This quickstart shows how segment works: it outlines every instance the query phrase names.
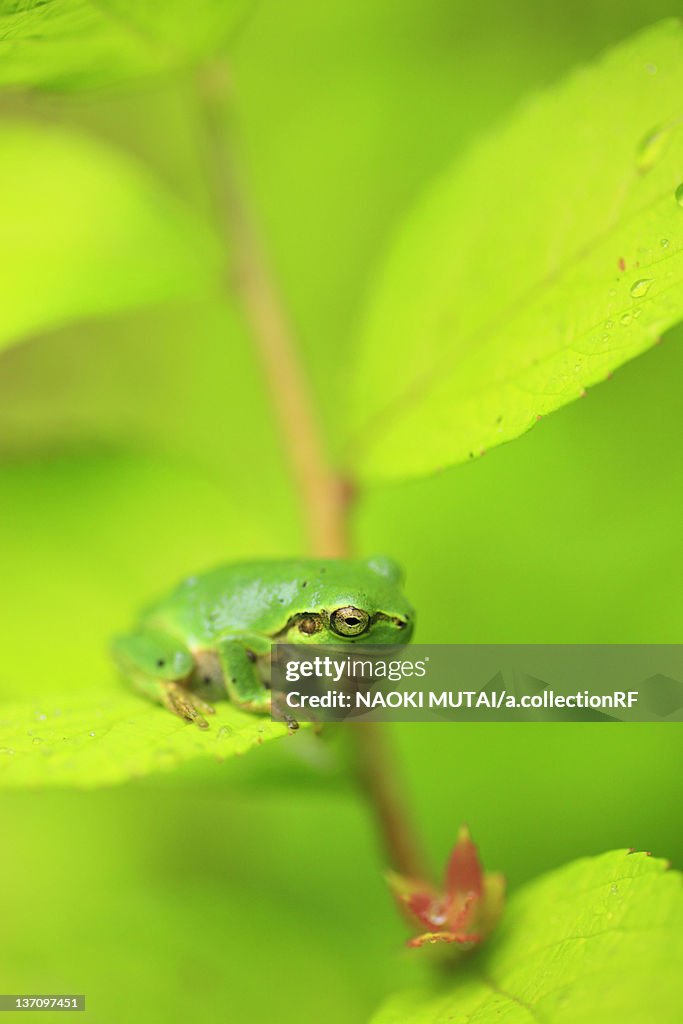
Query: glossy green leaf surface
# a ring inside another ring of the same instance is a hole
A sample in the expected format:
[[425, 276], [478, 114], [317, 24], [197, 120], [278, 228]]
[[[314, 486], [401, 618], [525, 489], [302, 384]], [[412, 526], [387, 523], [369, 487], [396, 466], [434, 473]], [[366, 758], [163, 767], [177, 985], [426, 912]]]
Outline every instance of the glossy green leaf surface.
[[3, 704], [0, 713], [0, 787], [72, 786], [90, 788], [117, 783], [175, 767], [185, 762], [203, 757], [210, 757], [217, 761], [241, 754], [269, 739], [287, 735], [287, 728], [266, 718], [243, 713], [226, 703], [219, 704], [207, 730], [185, 723], [169, 712], [134, 695], [117, 695], [108, 690], [85, 700], [68, 696], [58, 702], [53, 699], [32, 704]]
[[453, 1024], [527, 1024], [532, 1021], [554, 1024], [674, 1024], [679, 1018], [683, 987], [680, 966], [683, 949], [683, 890], [680, 873], [667, 871], [667, 863], [644, 854], [618, 851], [576, 861], [531, 883], [512, 897], [502, 925], [480, 957], [453, 973], [450, 983], [394, 997], [373, 1019], [373, 1024]]
[[678, 22], [665, 22], [632, 38], [537, 97], [479, 144], [427, 192], [400, 232], [370, 301], [355, 368], [348, 462], [364, 480], [398, 479], [423, 474], [472, 458], [530, 428], [542, 416], [573, 400], [652, 344], [683, 315], [683, 31]]

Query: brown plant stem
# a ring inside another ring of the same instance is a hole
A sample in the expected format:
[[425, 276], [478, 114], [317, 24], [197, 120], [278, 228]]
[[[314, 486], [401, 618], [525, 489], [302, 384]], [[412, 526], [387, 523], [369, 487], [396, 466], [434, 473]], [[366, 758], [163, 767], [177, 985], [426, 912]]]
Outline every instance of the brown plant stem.
[[427, 880], [428, 876], [422, 851], [408, 811], [404, 784], [397, 767], [397, 759], [385, 725], [376, 723], [356, 723], [351, 726], [355, 745], [359, 781], [375, 817], [377, 827], [388, 862], [397, 872], [409, 878]]
[[[330, 465], [326, 454], [322, 428], [286, 310], [267, 258], [234, 152], [234, 128], [230, 97], [230, 81], [224, 65], [215, 63], [201, 72], [198, 80], [207, 176], [229, 270], [226, 283], [231, 293], [236, 295], [260, 359], [285, 449], [301, 504], [310, 551], [314, 556], [344, 558], [350, 555], [349, 522], [354, 498], [353, 487]], [[417, 840], [406, 813], [406, 805], [385, 730], [377, 724], [357, 724], [352, 727], [359, 779], [375, 818], [389, 862], [398, 872], [413, 877], [423, 877], [422, 862], [417, 849]]]
[[238, 297], [246, 323], [259, 355], [288, 461], [301, 503], [310, 550], [318, 557], [344, 557], [348, 549], [347, 528], [348, 487], [326, 462], [321, 426], [299, 358], [292, 329], [257, 230], [254, 217], [235, 158], [229, 135], [233, 120], [229, 104], [229, 83], [223, 65], [213, 65], [199, 78], [205, 129], [207, 167], [216, 214], [226, 246], [231, 289]]

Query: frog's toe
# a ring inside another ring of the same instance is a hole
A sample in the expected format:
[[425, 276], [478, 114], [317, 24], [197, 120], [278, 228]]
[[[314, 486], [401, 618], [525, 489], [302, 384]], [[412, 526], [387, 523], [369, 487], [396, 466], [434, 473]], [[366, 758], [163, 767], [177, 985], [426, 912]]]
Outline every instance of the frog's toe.
[[214, 714], [215, 710], [211, 705], [196, 696], [177, 683], [170, 682], [162, 684], [162, 703], [166, 708], [186, 721], [195, 723], [202, 729], [208, 728], [209, 724], [203, 716], [205, 714]]
[[[209, 715], [214, 715], [216, 711], [215, 707], [194, 694], [190, 694], [189, 698], [193, 706], [196, 710], [198, 712]], [[208, 727], [208, 723], [206, 723], [206, 727]]]
[[275, 693], [271, 699], [271, 717], [287, 726], [289, 732], [292, 733], [299, 729], [299, 724], [295, 718], [288, 712], [283, 694]]

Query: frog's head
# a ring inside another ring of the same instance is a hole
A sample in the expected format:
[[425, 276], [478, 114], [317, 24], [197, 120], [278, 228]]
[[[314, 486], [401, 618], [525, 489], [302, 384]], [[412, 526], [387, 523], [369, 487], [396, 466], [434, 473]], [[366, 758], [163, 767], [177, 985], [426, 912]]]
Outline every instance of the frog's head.
[[302, 591], [302, 607], [288, 622], [282, 637], [285, 642], [338, 645], [346, 642], [367, 644], [408, 643], [413, 632], [415, 613], [402, 591], [402, 572], [397, 564], [385, 556], [375, 556], [363, 561], [328, 560], [314, 563], [306, 581], [306, 589]]

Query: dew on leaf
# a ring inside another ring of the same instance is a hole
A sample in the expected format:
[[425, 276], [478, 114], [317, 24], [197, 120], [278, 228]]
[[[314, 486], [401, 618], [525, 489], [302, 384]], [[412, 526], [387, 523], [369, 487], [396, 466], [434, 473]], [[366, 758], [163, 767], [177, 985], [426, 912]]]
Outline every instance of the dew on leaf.
[[679, 206], [683, 207], [683, 183], [678, 185], [675, 191], [675, 199]]
[[661, 247], [665, 249], [669, 247], [669, 240], [666, 238], [662, 238], [660, 242]]
[[233, 734], [233, 730], [231, 727], [223, 725], [219, 729], [217, 733], [217, 739], [224, 739], [228, 738]]
[[661, 156], [663, 152], [669, 137], [670, 129], [667, 125], [653, 130], [644, 137], [638, 146], [636, 152], [636, 167], [639, 172], [645, 173], [652, 169]]
[[649, 290], [652, 283], [652, 279], [643, 278], [637, 280], [631, 285], [630, 294], [633, 298], [641, 298], [645, 296]]
[[629, 312], [625, 312], [620, 318], [620, 324], [623, 326], [628, 326], [631, 322], [632, 318], [632, 314]]
[[32, 742], [35, 745], [39, 744], [43, 742], [42, 738], [35, 736], [37, 737], [33, 737]]
[[5, 747], [0, 747], [0, 754], [13, 755], [15, 752], [13, 748]]

